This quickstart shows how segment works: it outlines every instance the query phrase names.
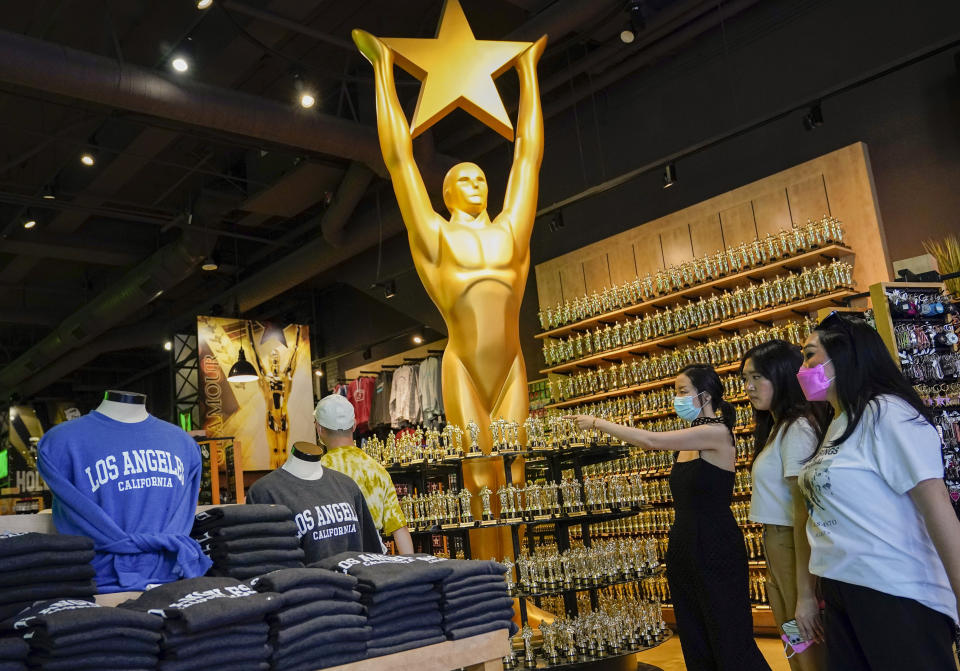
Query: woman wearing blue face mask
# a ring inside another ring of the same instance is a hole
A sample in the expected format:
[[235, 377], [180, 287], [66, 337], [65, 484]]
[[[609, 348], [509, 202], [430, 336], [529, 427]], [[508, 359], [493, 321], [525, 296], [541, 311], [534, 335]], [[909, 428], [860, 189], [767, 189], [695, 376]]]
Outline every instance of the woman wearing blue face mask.
[[832, 313], [812, 332], [803, 349], [804, 363], [797, 376], [808, 401], [828, 400], [835, 415], [818, 449], [798, 474], [809, 512], [807, 534], [811, 550], [810, 571], [819, 577], [826, 606], [824, 618], [828, 670], [833, 671], [883, 671], [892, 670], [956, 671], [951, 646], [960, 582], [960, 526], [944, 486], [940, 439], [919, 397], [897, 368], [878, 334], [861, 320]]
[[734, 407], [722, 399], [723, 387], [717, 374], [709, 365], [695, 364], [683, 369], [676, 377], [674, 406], [678, 416], [691, 423], [690, 428], [667, 432], [653, 432], [617, 424], [591, 416], [571, 416], [582, 429], [595, 428], [644, 449], [673, 451], [677, 453], [670, 479], [676, 517], [670, 532], [667, 556], [667, 572], [685, 664], [688, 671], [770, 671], [755, 642], [749, 594], [747, 557], [743, 537], [730, 510], [735, 474]]

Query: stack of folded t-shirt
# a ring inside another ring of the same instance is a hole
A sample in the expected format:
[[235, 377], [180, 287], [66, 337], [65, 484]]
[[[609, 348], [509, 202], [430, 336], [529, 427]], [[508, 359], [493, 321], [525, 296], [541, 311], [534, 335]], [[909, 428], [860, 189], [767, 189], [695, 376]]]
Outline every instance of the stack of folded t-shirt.
[[9, 632], [2, 632], [0, 635], [0, 671], [26, 671], [26, 658], [29, 651], [29, 645], [21, 638], [13, 636], [8, 636]]
[[459, 639], [477, 635], [498, 629], [509, 629], [511, 637], [518, 630], [512, 620], [514, 600], [508, 596], [504, 573], [507, 567], [494, 561], [480, 560], [450, 560], [443, 564], [453, 571], [440, 584], [443, 625], [445, 635], [450, 639]]
[[27, 663], [31, 669], [41, 669], [45, 671], [70, 671], [91, 670], [132, 671], [151, 670], [156, 668], [162, 624], [158, 618], [142, 613], [101, 606], [93, 602], [77, 599], [37, 601], [17, 616], [4, 622], [5, 636], [11, 630], [30, 646]]
[[63, 598], [91, 599], [97, 590], [93, 579], [95, 572], [90, 563], [94, 559], [93, 541], [82, 536], [36, 533], [0, 532], [0, 622], [15, 615], [35, 601], [48, 599]]
[[293, 513], [285, 506], [265, 504], [227, 506], [208, 509], [196, 515], [191, 536], [199, 542], [203, 550], [214, 563], [207, 575], [245, 579], [283, 568], [302, 568], [304, 557], [297, 534]]
[[267, 616], [274, 653], [271, 662], [273, 669], [288, 671], [306, 671], [353, 662], [366, 657], [367, 645], [371, 632], [367, 625], [366, 610], [359, 600], [361, 595], [353, 589], [357, 584], [357, 578], [318, 568], [281, 569], [253, 579], [249, 583], [255, 590], [279, 594], [283, 607]]
[[384, 555], [368, 553], [343, 552], [315, 563], [310, 566], [339, 571], [356, 577], [362, 603], [367, 607], [368, 624], [371, 628], [371, 638], [368, 644], [368, 657], [375, 657], [446, 641], [442, 625], [438, 584], [452, 572], [443, 559], [427, 555]]
[[163, 636], [158, 667], [159, 671], [263, 671], [268, 669], [272, 648], [269, 644], [266, 617], [281, 606], [279, 595], [257, 591], [235, 579], [229, 578], [201, 577], [161, 585], [147, 591], [136, 599], [121, 604], [120, 608], [148, 613], [162, 618]]

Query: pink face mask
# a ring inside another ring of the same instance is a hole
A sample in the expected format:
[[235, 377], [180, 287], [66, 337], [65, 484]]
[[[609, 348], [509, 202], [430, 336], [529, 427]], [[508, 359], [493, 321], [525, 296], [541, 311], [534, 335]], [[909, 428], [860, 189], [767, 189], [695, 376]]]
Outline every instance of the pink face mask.
[[797, 379], [807, 401], [823, 401], [827, 400], [827, 394], [832, 382], [835, 378], [827, 378], [824, 367], [824, 362], [811, 368], [801, 367], [797, 373]]

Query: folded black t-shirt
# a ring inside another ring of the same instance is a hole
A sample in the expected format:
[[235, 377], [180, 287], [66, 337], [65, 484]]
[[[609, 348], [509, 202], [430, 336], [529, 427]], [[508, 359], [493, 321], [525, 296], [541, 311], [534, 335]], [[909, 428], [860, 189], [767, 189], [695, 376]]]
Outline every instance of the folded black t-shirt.
[[293, 513], [290, 509], [283, 506], [266, 504], [258, 505], [246, 504], [248, 505], [231, 505], [207, 509], [196, 514], [192, 534], [202, 533], [208, 529], [216, 527], [232, 526], [241, 524], [264, 523], [293, 520]]
[[1, 560], [3, 571], [11, 571], [52, 566], [60, 566], [82, 564], [90, 564], [96, 556], [94, 550], [83, 550], [63, 551], [53, 550], [32, 552], [5, 557]]
[[219, 668], [235, 668], [233, 662], [258, 662], [268, 660], [273, 650], [269, 644], [258, 645], [223, 647], [216, 647], [211, 649], [205, 654], [195, 655], [188, 659], [162, 659], [157, 667], [163, 671], [190, 671], [194, 669]]
[[353, 590], [357, 583], [357, 578], [332, 571], [315, 568], [299, 568], [282, 570], [266, 574], [252, 580], [248, 584], [259, 591], [267, 591], [281, 593], [294, 589], [309, 586], [331, 586], [345, 590]]
[[[24, 586], [43, 583], [58, 583], [92, 579], [96, 575], [92, 565], [88, 564], [70, 564], [59, 566], [40, 566], [32, 568], [8, 571], [0, 569], [0, 589], [13, 586]], [[0, 564], [4, 564], [4, 560], [0, 559]]]
[[238, 567], [276, 563], [284, 563], [293, 562], [302, 564], [305, 556], [301, 547], [289, 550], [260, 550], [248, 552], [231, 553], [213, 558], [218, 567]]
[[506, 584], [501, 581], [498, 585], [486, 585], [471, 587], [465, 589], [451, 594], [447, 592], [441, 600], [441, 608], [446, 609], [450, 609], [460, 607], [465, 604], [468, 605], [475, 602], [492, 598], [503, 597], [508, 596]]
[[268, 636], [265, 631], [253, 635], [236, 633], [231, 629], [225, 632], [219, 630], [215, 636], [211, 636], [189, 643], [181, 644], [171, 648], [164, 648], [163, 657], [169, 659], [188, 659], [208, 653], [213, 648], [249, 647], [269, 644]]
[[503, 576], [489, 575], [482, 575], [464, 578], [454, 582], [443, 584], [441, 590], [445, 597], [451, 597], [462, 594], [464, 590], [473, 589], [478, 587], [501, 586], [505, 587], [506, 583]]
[[0, 589], [0, 605], [11, 603], [18, 603], [26, 600], [35, 601], [58, 598], [74, 598], [93, 597], [97, 590], [94, 581], [89, 579], [85, 580], [51, 583], [43, 583], [18, 586], [8, 586]]
[[238, 552], [248, 552], [262, 550], [299, 549], [300, 545], [299, 540], [293, 535], [284, 536], [247, 537], [229, 540], [214, 539], [201, 543], [201, 549], [212, 558]]
[[464, 560], [452, 559], [446, 561], [446, 565], [451, 569], [451, 574], [443, 580], [445, 585], [456, 583], [467, 578], [478, 576], [485, 576], [490, 575], [503, 576], [507, 567], [493, 560]]
[[347, 476], [331, 469], [325, 469], [322, 478], [315, 480], [305, 480], [297, 477], [280, 467], [260, 479], [248, 490], [247, 503], [276, 503], [284, 505], [292, 510], [301, 543], [307, 556], [306, 562], [312, 562], [346, 551], [383, 552], [383, 546], [363, 495], [357, 484]]
[[156, 614], [172, 622], [176, 621], [188, 632], [198, 632], [235, 623], [241, 623], [264, 618], [266, 614], [279, 609], [282, 605], [279, 595], [271, 593], [259, 593], [236, 579], [201, 577], [164, 584], [147, 591], [135, 600], [125, 602], [119, 607]]
[[478, 601], [471, 605], [461, 607], [453, 611], [448, 610], [445, 614], [446, 620], [471, 617], [493, 611], [499, 611], [505, 609], [512, 609], [515, 601], [509, 597], [497, 597], [495, 598]]
[[313, 587], [304, 587], [288, 590], [279, 595], [283, 603], [283, 607], [291, 607], [306, 602], [326, 599], [327, 600], [358, 602], [360, 597], [359, 593], [353, 590], [345, 590], [338, 588], [326, 586], [317, 586]]
[[144, 629], [157, 632], [163, 628], [163, 621], [154, 616], [121, 608], [103, 607], [93, 602], [75, 599], [63, 599], [36, 602], [32, 604], [13, 621], [4, 624], [9, 626], [15, 631], [43, 630], [48, 637], [57, 637], [61, 635], [90, 631], [95, 632], [112, 627], [124, 627]]
[[512, 608], [487, 611], [487, 612], [476, 615], [459, 617], [450, 619], [444, 621], [443, 628], [447, 631], [463, 628], [494, 621], [505, 621], [512, 620], [514, 613]]
[[281, 628], [295, 625], [316, 617], [332, 615], [360, 615], [365, 616], [365, 608], [357, 602], [341, 601], [317, 601], [304, 603], [289, 608], [285, 608], [269, 615], [268, 620], [272, 628]]
[[430, 593], [440, 594], [434, 583], [420, 583], [401, 588], [382, 592], [367, 592], [364, 596], [364, 602], [372, 606], [383, 602], [390, 601], [397, 603], [403, 603], [405, 599], [415, 600], [417, 598]]
[[[274, 655], [274, 660], [278, 662], [283, 659], [300, 655], [304, 651], [314, 647], [318, 653], [329, 654], [341, 654], [347, 652], [357, 652], [365, 650], [371, 635], [369, 628], [365, 627], [344, 628], [315, 634], [288, 642], [276, 649]], [[275, 664], [280, 668], [285, 668], [280, 664]]]
[[145, 641], [134, 638], [115, 638], [110, 640], [96, 639], [84, 641], [67, 646], [58, 644], [52, 647], [34, 648], [34, 654], [48, 656], [52, 658], [60, 658], [82, 656], [92, 654], [111, 654], [122, 653], [143, 654], [157, 656], [160, 651], [159, 641]]
[[[165, 632], [162, 646], [166, 649], [190, 645], [197, 642], [204, 642], [215, 643], [225, 632], [218, 630], [210, 630], [198, 633]], [[234, 624], [229, 626], [229, 635], [241, 635], [249, 640], [257, 640], [262, 637], [266, 637], [268, 633], [268, 625], [264, 622], [255, 622], [244, 624]]]
[[436, 626], [413, 629], [397, 630], [389, 633], [381, 634], [375, 631], [373, 637], [368, 645], [375, 644], [376, 647], [390, 647], [403, 644], [412, 641], [418, 641], [443, 635], [442, 627]]
[[411, 610], [401, 609], [395, 613], [374, 618], [368, 618], [368, 624], [378, 632], [391, 628], [400, 623], [413, 629], [443, 624], [443, 618], [440, 612], [435, 609], [415, 609]]
[[366, 617], [354, 615], [333, 615], [313, 618], [300, 624], [278, 630], [274, 636], [276, 644], [281, 647], [286, 643], [321, 632], [331, 631], [341, 628], [352, 628], [365, 627], [367, 623]]
[[74, 633], [51, 636], [43, 629], [36, 629], [25, 632], [22, 636], [32, 648], [49, 650], [87, 644], [97, 644], [103, 646], [105, 642], [110, 644], [114, 640], [119, 639], [152, 645], [157, 644], [161, 641], [161, 632], [138, 628], [123, 626], [109, 626], [99, 629], [82, 631]]
[[24, 640], [18, 637], [0, 637], [0, 660], [7, 661], [20, 660], [25, 658], [31, 648]]
[[[352, 652], [345, 652], [340, 654], [320, 652], [313, 650], [306, 650], [295, 656], [283, 658], [282, 665], [278, 664], [273, 667], [285, 671], [315, 671], [319, 669], [351, 663], [365, 658], [367, 654], [365, 645], [362, 651], [358, 649]], [[242, 671], [236, 669], [230, 671]]]
[[31, 667], [38, 666], [45, 671], [72, 671], [76, 669], [89, 669], [99, 671], [106, 669], [133, 668], [151, 668], [157, 664], [157, 656], [153, 655], [129, 653], [104, 653], [83, 655], [70, 658], [60, 658], [31, 655], [28, 659], [28, 663]]
[[276, 537], [297, 537], [297, 526], [293, 520], [272, 522], [264, 523], [239, 524], [234, 526], [214, 527], [192, 536], [201, 544], [218, 540], [233, 540], [247, 538]]
[[352, 575], [359, 580], [357, 588], [360, 592], [371, 591], [380, 592], [400, 588], [419, 583], [435, 583], [450, 575], [450, 569], [445, 567], [446, 560], [428, 555], [421, 554], [409, 555], [387, 555], [358, 552], [342, 552], [311, 565]]
[[48, 534], [33, 532], [22, 532], [0, 531], [0, 557], [4, 558], [2, 565], [6, 568], [6, 559], [13, 556], [41, 552], [93, 551], [94, 543], [89, 537], [65, 534]]
[[298, 568], [303, 566], [302, 562], [296, 561], [289, 562], [261, 564], [247, 566], [219, 567], [215, 564], [208, 572], [209, 576], [229, 577], [241, 580], [247, 580], [273, 571], [291, 568]]
[[430, 607], [439, 611], [440, 607], [440, 602], [435, 593], [404, 599], [398, 599], [373, 605], [368, 605], [368, 616], [372, 618], [379, 617], [385, 614], [391, 614], [407, 610], [417, 609]]

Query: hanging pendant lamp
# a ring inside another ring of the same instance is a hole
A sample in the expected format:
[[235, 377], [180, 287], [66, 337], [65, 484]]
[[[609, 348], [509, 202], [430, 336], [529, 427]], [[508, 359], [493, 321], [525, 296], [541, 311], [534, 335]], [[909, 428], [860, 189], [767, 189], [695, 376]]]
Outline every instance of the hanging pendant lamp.
[[243, 336], [241, 333], [241, 345], [236, 363], [231, 368], [227, 377], [227, 380], [232, 383], [243, 383], [257, 381], [259, 376], [255, 368], [246, 358], [243, 346]]

